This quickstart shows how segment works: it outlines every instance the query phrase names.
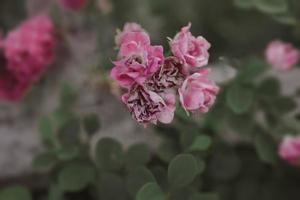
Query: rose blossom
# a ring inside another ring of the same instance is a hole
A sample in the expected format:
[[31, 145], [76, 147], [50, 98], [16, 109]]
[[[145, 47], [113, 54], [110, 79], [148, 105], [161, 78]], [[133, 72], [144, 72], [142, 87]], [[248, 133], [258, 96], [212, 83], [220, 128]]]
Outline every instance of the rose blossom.
[[192, 35], [190, 31], [191, 26], [190, 22], [185, 28], [184, 26], [178, 34], [174, 37], [174, 39], [170, 41], [171, 50], [174, 55], [175, 56], [182, 60], [189, 67], [200, 67], [204, 66], [208, 64], [209, 55], [208, 50], [209, 49], [211, 45], [210, 44], [206, 39], [201, 36], [196, 37]]
[[279, 40], [275, 40], [270, 43], [267, 47], [265, 52], [265, 56], [268, 63], [274, 67], [280, 70], [287, 70], [294, 66], [299, 60], [300, 56], [299, 52], [292, 44], [284, 42]]
[[25, 81], [32, 80], [37, 80], [41, 76], [45, 69], [47, 65], [51, 64], [53, 60], [55, 44], [54, 29], [53, 23], [49, 17], [45, 15], [41, 15], [32, 18], [24, 22], [15, 29], [8, 34], [4, 41], [4, 50], [5, 56], [7, 60], [7, 66], [8, 70], [12, 71], [18, 78]]
[[141, 123], [155, 123], [158, 121], [165, 123], [170, 123], [173, 119], [175, 108], [175, 97], [172, 93], [166, 94], [162, 94], [160, 95], [152, 91], [148, 90], [144, 87], [140, 85], [134, 85], [130, 91], [122, 96], [122, 101], [124, 102], [131, 113], [134, 119]]
[[131, 86], [135, 83], [143, 84], [147, 78], [157, 71], [164, 61], [163, 48], [162, 46], [150, 46], [150, 41], [148, 35], [142, 32], [133, 32], [131, 33], [127, 33], [123, 43], [122, 43], [119, 54], [120, 60], [114, 62], [114, 67], [111, 71], [111, 77], [119, 83], [123, 87], [129, 88]]
[[115, 42], [118, 47], [123, 43], [123, 39], [125, 38], [127, 33], [134, 32], [145, 32], [146, 34], [146, 31], [141, 27], [142, 26], [136, 23], [132, 22], [130, 23], [126, 23], [124, 26], [122, 31], [118, 30], [117, 31], [117, 35], [115, 37]]
[[285, 136], [281, 143], [280, 143], [278, 152], [280, 157], [287, 162], [292, 165], [296, 165], [299, 164], [300, 154], [300, 136], [294, 136], [296, 137], [290, 136]]
[[207, 112], [214, 102], [219, 89], [213, 81], [208, 79], [207, 76], [209, 72], [209, 70], [203, 70], [201, 71], [193, 74], [186, 78], [182, 85], [179, 89], [179, 93], [180, 99], [181, 104], [186, 111], [193, 111], [200, 110], [200, 112]]
[[0, 98], [1, 100], [12, 101], [17, 101], [21, 99], [23, 97], [30, 86], [30, 83], [26, 81], [21, 81], [17, 78], [16, 78], [14, 74], [9, 71], [5, 70], [7, 69], [4, 69], [0, 70]]
[[77, 11], [81, 9], [86, 5], [87, 1], [88, 0], [59, 0], [60, 5], [64, 8], [67, 9]]
[[178, 58], [174, 57], [169, 57], [167, 58], [166, 58], [163, 65], [146, 83], [147, 87], [152, 90], [157, 92], [161, 92], [167, 89], [178, 87], [182, 84], [186, 76], [186, 72], [184, 71], [183, 64]]

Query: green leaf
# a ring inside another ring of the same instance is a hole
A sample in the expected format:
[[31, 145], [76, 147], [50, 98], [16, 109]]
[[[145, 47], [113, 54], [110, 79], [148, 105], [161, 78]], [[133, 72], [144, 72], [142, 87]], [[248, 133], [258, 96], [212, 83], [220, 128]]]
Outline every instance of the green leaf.
[[58, 130], [58, 137], [60, 142], [65, 145], [76, 145], [79, 143], [80, 125], [80, 121], [78, 118], [74, 117], [66, 121]]
[[10, 186], [12, 187], [7, 187], [1, 190], [0, 193], [0, 200], [31, 200], [32, 198], [30, 193], [29, 190], [22, 186]]
[[206, 150], [210, 147], [212, 142], [210, 137], [206, 135], [200, 135], [199, 137], [198, 135], [192, 144], [189, 148], [189, 151], [202, 151]]
[[127, 189], [132, 196], [133, 197], [135, 197], [137, 193], [141, 188], [144, 185], [149, 182], [155, 182], [155, 179], [153, 175], [149, 170], [144, 167], [138, 167], [134, 169], [131, 169], [127, 177], [127, 179], [126, 183]]
[[90, 114], [86, 116], [83, 119], [83, 126], [87, 134], [92, 135], [96, 133], [100, 128], [100, 124], [98, 115], [96, 114]]
[[284, 13], [285, 14], [280, 14], [272, 15], [272, 18], [276, 21], [282, 24], [291, 25], [295, 25], [297, 24], [297, 20], [294, 16], [290, 14]]
[[70, 120], [75, 117], [74, 113], [71, 112], [63, 109], [57, 109], [53, 114], [53, 119], [55, 126], [59, 128], [63, 126]]
[[136, 200], [165, 200], [164, 195], [162, 191], [159, 186], [155, 183], [147, 183], [140, 189], [136, 196]]
[[295, 109], [297, 106], [296, 102], [291, 98], [289, 97], [280, 97], [274, 100], [272, 105], [275, 110], [279, 113], [281, 114], [285, 114], [291, 111], [295, 110]]
[[147, 163], [150, 159], [150, 150], [146, 144], [134, 144], [136, 145], [132, 145], [128, 150], [126, 156], [126, 162], [129, 167], [140, 165], [143, 165]]
[[129, 194], [127, 193], [125, 183], [123, 179], [119, 176], [115, 174], [109, 173], [102, 173], [100, 177], [98, 183], [97, 181], [98, 191], [100, 199], [116, 200], [125, 199], [123, 200], [128, 199]]
[[254, 96], [254, 91], [251, 89], [247, 87], [244, 87], [240, 85], [236, 84], [233, 84], [228, 90], [226, 96], [226, 100], [227, 104], [231, 110], [238, 114], [241, 114], [246, 112], [247, 111], [248, 111], [252, 104]]
[[63, 195], [63, 191], [60, 191], [62, 190], [58, 187], [60, 186], [55, 185], [51, 185], [49, 191], [48, 196], [48, 200], [64, 200]]
[[56, 153], [50, 152], [43, 152], [35, 157], [32, 164], [35, 169], [42, 170], [47, 170], [51, 168], [56, 164], [58, 160], [55, 154]]
[[279, 95], [280, 91], [280, 84], [276, 78], [268, 78], [266, 79], [260, 83], [259, 88], [258, 86], [258, 91], [260, 95], [264, 96], [266, 98], [272, 99], [272, 101], [274, 97]]
[[124, 161], [124, 155], [121, 144], [117, 141], [111, 138], [103, 138], [98, 141], [98, 142], [96, 146], [96, 161], [99, 168], [106, 170], [116, 170], [120, 169], [123, 165]]
[[70, 160], [74, 159], [79, 156], [80, 152], [79, 148], [76, 146], [69, 146], [71, 147], [66, 146], [57, 150], [57, 155], [60, 160], [65, 161], [70, 161]]
[[248, 83], [252, 81], [264, 72], [266, 68], [266, 63], [259, 59], [255, 58], [251, 58], [240, 70], [238, 75], [238, 79], [239, 81], [244, 83]]
[[262, 11], [262, 12], [274, 14], [286, 12], [288, 9], [288, 5], [286, 0], [254, 0], [254, 2], [258, 10]]
[[214, 154], [211, 156], [209, 164], [208, 169], [212, 178], [212, 180], [214, 180], [218, 182], [226, 182], [230, 181], [235, 178], [237, 177], [240, 172], [241, 168], [241, 162], [238, 156], [234, 150], [230, 147], [226, 145], [221, 145], [220, 143], [214, 150]]
[[276, 164], [277, 160], [277, 152], [275, 144], [272, 142], [272, 138], [268, 137], [268, 136], [261, 132], [259, 132], [255, 135], [254, 139], [254, 143], [256, 150], [257, 153], [260, 159], [264, 162], [271, 164]]
[[206, 167], [206, 165], [204, 161], [202, 159], [198, 157], [197, 159], [198, 171], [198, 175], [202, 174], [204, 171]]
[[199, 173], [199, 167], [197, 161], [194, 156], [193, 156], [189, 154], [180, 154], [173, 159], [169, 165], [168, 170], [168, 180], [172, 187], [177, 188], [183, 187], [191, 183]]
[[68, 109], [76, 100], [77, 95], [75, 91], [69, 84], [65, 83], [63, 83], [60, 91], [60, 99], [61, 107], [65, 109]]
[[234, 2], [235, 6], [236, 6], [243, 9], [248, 9], [253, 7], [254, 5], [253, 0], [234, 0]]
[[54, 135], [53, 126], [51, 122], [49, 117], [44, 116], [39, 119], [38, 124], [39, 133], [41, 134], [43, 142], [46, 144], [53, 145], [51, 146], [55, 145], [55, 140]]
[[162, 142], [159, 146], [157, 153], [158, 157], [165, 162], [168, 163], [175, 157], [178, 152], [178, 148], [173, 140], [172, 140], [168, 138], [164, 138]]
[[93, 182], [95, 177], [95, 170], [90, 166], [83, 164], [75, 163], [73, 163], [66, 166], [59, 172], [58, 179], [59, 186], [63, 191], [72, 192], [79, 191], [83, 189]]
[[157, 165], [158, 166], [153, 167], [151, 170], [155, 178], [157, 183], [161, 186], [164, 191], [168, 189], [167, 173], [167, 169], [166, 171], [165, 167]]
[[231, 129], [235, 131], [238, 134], [245, 136], [252, 136], [253, 130], [254, 132], [255, 121], [253, 116], [252, 113], [247, 113], [240, 115], [239, 115], [232, 113], [233, 114], [229, 115], [226, 117], [227, 125], [229, 125]]
[[197, 194], [193, 194], [189, 200], [219, 200], [219, 198], [217, 194], [211, 193], [195, 193]]

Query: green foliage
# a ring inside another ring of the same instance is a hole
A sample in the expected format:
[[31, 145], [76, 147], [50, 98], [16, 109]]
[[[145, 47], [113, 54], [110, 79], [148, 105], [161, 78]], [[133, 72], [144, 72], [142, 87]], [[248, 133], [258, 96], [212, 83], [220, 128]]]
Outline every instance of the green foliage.
[[93, 182], [95, 178], [95, 171], [92, 167], [85, 164], [74, 163], [66, 166], [59, 172], [58, 181], [59, 187], [64, 191], [72, 192], [77, 191], [79, 191], [83, 189]]
[[202, 151], [206, 150], [210, 147], [212, 142], [210, 137], [206, 135], [199, 135], [201, 136], [197, 136], [194, 141], [189, 148], [190, 151]]
[[199, 193], [192, 195], [192, 197], [188, 200], [219, 200], [218, 195], [213, 193]]
[[257, 153], [260, 159], [264, 162], [272, 164], [276, 164], [278, 160], [277, 154], [277, 150], [275, 145], [271, 138], [266, 135], [262, 132], [261, 131], [256, 133], [254, 139], [254, 143], [256, 150]]
[[1, 189], [0, 194], [0, 200], [32, 200], [31, 194], [30, 193], [25, 187], [19, 186], [12, 186], [10, 187], [6, 187], [8, 188]]
[[97, 132], [100, 128], [101, 125], [100, 124], [99, 119], [97, 114], [90, 114], [86, 116], [83, 119], [83, 126], [87, 134], [92, 135]]
[[152, 173], [147, 168], [143, 167], [138, 167], [130, 170], [126, 180], [126, 186], [128, 191], [132, 197], [135, 197], [137, 193], [143, 186], [144, 185], [149, 182], [155, 182], [155, 179]]
[[51, 151], [47, 152], [43, 152], [36, 156], [34, 159], [32, 164], [35, 169], [42, 170], [47, 170], [51, 168], [56, 164], [58, 160], [56, 154], [54, 152], [50, 152]]
[[102, 138], [97, 142], [96, 149], [96, 161], [99, 168], [105, 170], [117, 170], [121, 168], [123, 166], [125, 157], [122, 147], [122, 145], [117, 141], [111, 138]]
[[263, 97], [264, 98], [270, 99], [270, 100], [279, 95], [280, 91], [280, 84], [278, 80], [274, 78], [268, 78], [264, 80], [263, 80], [258, 87], [258, 91], [259, 95]]
[[149, 147], [145, 144], [134, 144], [136, 145], [132, 145], [128, 150], [126, 154], [126, 162], [127, 166], [131, 167], [133, 166], [144, 165], [150, 160], [150, 156], [151, 156]]
[[242, 85], [236, 84], [234, 84], [228, 89], [226, 99], [227, 104], [231, 110], [238, 114], [244, 113], [245, 112], [249, 110], [253, 102], [254, 95], [254, 91], [251, 89]]
[[102, 173], [100, 176], [99, 180], [97, 182], [97, 186], [98, 196], [102, 199], [117, 200], [126, 199], [130, 198], [128, 196], [128, 192], [126, 191], [126, 187], [124, 179], [116, 174], [110, 173]]
[[159, 186], [155, 183], [147, 183], [141, 188], [137, 194], [136, 198], [134, 199], [139, 200], [165, 200], [164, 195]]
[[238, 7], [240, 8], [247, 9], [254, 7], [255, 3], [254, 5], [254, 0], [234, 0], [234, 4]]
[[242, 82], [243, 83], [250, 83], [253, 81], [263, 73], [266, 69], [266, 64], [261, 60], [257, 58], [252, 58], [248, 60], [247, 61], [247, 62], [239, 69], [237, 77], [238, 81]]
[[196, 158], [189, 154], [180, 154], [173, 159], [169, 165], [168, 170], [168, 180], [170, 184], [173, 188], [176, 188], [183, 187], [191, 183], [199, 173], [199, 167]]
[[47, 145], [55, 145], [54, 131], [53, 128], [51, 121], [48, 117], [41, 117], [39, 120], [38, 126], [40, 134], [41, 134], [43, 142]]
[[274, 14], [286, 12], [288, 8], [288, 2], [285, 0], [254, 0], [255, 4], [257, 8], [258, 9], [263, 12], [268, 13]]
[[63, 83], [61, 88], [60, 95], [60, 99], [61, 107], [65, 109], [67, 109], [69, 108], [75, 103], [77, 95], [76, 91], [68, 84], [67, 83]]
[[58, 187], [60, 186], [55, 185], [51, 185], [49, 191], [48, 196], [48, 200], [64, 200], [63, 195], [63, 191]]

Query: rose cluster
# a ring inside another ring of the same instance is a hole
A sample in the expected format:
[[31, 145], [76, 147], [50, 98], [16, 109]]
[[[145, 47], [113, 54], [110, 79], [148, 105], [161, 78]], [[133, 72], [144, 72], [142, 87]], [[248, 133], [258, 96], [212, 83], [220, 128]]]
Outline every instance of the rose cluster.
[[176, 106], [176, 93], [178, 92], [180, 101], [182, 106], [187, 112], [192, 111], [207, 112], [214, 102], [219, 89], [213, 81], [208, 78], [209, 70], [200, 68], [207, 65], [209, 57], [208, 51], [211, 45], [202, 36], [196, 37], [190, 32], [191, 24], [181, 29], [174, 38], [169, 41], [171, 49], [173, 55], [166, 57], [164, 56], [163, 47], [158, 45], [152, 45], [148, 33], [139, 25], [135, 23], [126, 23], [122, 31], [118, 31], [116, 37], [116, 43], [119, 50], [117, 61], [113, 62], [114, 66], [110, 75], [119, 85], [128, 91], [122, 96], [122, 100], [129, 110], [135, 120], [141, 123], [155, 123], [159, 121], [163, 123], [170, 123], [173, 119]]
[[16, 101], [22, 98], [32, 83], [40, 78], [48, 65], [52, 63], [54, 55], [55, 41], [54, 30], [54, 26], [50, 18], [45, 15], [39, 15], [25, 21], [13, 30], [8, 33], [1, 41], [0, 50], [0, 100]]

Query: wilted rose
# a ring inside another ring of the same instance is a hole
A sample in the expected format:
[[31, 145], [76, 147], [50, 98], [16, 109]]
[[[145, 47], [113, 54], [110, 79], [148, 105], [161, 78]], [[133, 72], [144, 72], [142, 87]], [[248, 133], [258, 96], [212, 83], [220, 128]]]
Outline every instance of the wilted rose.
[[175, 107], [175, 96], [171, 94], [163, 94], [162, 96], [152, 91], [148, 90], [144, 87], [140, 85], [135, 85], [130, 91], [122, 96], [122, 101], [124, 102], [131, 113], [134, 119], [140, 123], [155, 123], [158, 121], [165, 123], [170, 123], [173, 119]]
[[148, 88], [154, 91], [158, 92], [162, 92], [167, 89], [180, 87], [186, 76], [186, 71], [185, 73], [183, 64], [178, 58], [174, 57], [167, 57], [164, 62], [164, 63], [158, 71], [151, 77], [147, 80], [146, 84]]

